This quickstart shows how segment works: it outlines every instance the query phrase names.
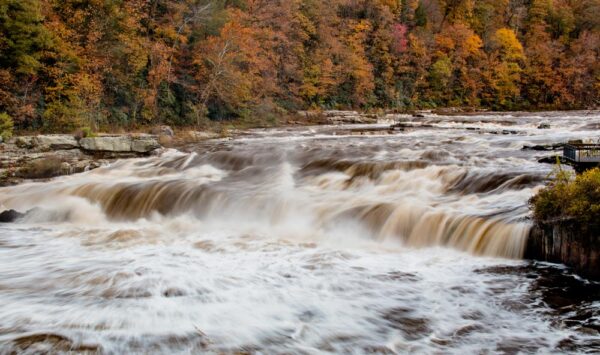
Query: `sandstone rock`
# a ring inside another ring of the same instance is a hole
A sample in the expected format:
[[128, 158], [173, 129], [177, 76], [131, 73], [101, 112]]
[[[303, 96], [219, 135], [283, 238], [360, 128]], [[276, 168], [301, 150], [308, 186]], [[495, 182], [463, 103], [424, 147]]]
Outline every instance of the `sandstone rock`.
[[327, 117], [346, 117], [351, 116], [355, 117], [360, 115], [357, 111], [351, 111], [331, 110], [327, 110], [329, 111], [324, 111], [323, 114]]
[[79, 143], [81, 148], [87, 151], [98, 152], [127, 153], [148, 153], [161, 147], [156, 136], [146, 135], [141, 135], [139, 136], [105, 136], [86, 138], [82, 138]]
[[139, 153], [148, 153], [160, 148], [161, 148], [161, 144], [159, 144], [157, 136], [141, 136], [139, 137], [133, 137], [131, 145], [131, 151]]
[[185, 133], [185, 138], [188, 139], [195, 141], [205, 140], [218, 138], [221, 136], [220, 135], [214, 132], [200, 131], [189, 131]]
[[297, 111], [297, 113], [299, 116], [310, 117], [316, 117], [321, 115], [322, 113], [318, 111]]
[[326, 117], [328, 122], [334, 124], [360, 124], [377, 123], [377, 119], [376, 116], [365, 114], [360, 114], [355, 111], [325, 111], [324, 114]]
[[71, 135], [40, 135], [33, 138], [32, 142], [35, 147], [43, 151], [56, 150], [62, 150], [75, 149], [79, 147], [77, 140]]
[[30, 149], [34, 147], [33, 137], [29, 136], [23, 136], [19, 137], [15, 137], [14, 144], [18, 147], [24, 149]]
[[107, 152], [132, 152], [132, 136], [101, 136], [99, 137], [82, 138], [79, 142], [81, 148], [88, 151]]

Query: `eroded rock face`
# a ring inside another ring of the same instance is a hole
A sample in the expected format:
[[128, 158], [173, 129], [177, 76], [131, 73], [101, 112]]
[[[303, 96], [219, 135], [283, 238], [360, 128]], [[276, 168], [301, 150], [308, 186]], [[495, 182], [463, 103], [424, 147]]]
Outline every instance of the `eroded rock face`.
[[157, 137], [151, 136], [142, 136], [138, 137], [133, 137], [131, 145], [131, 151], [138, 153], [148, 153], [160, 148], [161, 148], [161, 144], [159, 142]]
[[549, 223], [538, 223], [533, 227], [528, 239], [526, 257], [532, 259], [557, 263], [561, 263], [573, 268], [581, 276], [595, 280], [600, 280], [600, 225], [587, 225], [583, 226], [573, 221], [558, 221]]
[[68, 175], [94, 169], [108, 162], [106, 159], [132, 158], [149, 154], [155, 150], [162, 147], [156, 135], [119, 135], [82, 138], [79, 141], [71, 135], [47, 135], [15, 137], [0, 145], [0, 186], [4, 186], [16, 184], [26, 179], [45, 179], [64, 175]]
[[130, 136], [104, 136], [100, 137], [94, 137], [82, 138], [79, 142], [81, 148], [85, 150], [92, 151], [117, 152], [131, 152], [131, 146], [132, 140]]
[[355, 111], [339, 111], [333, 110], [331, 111], [326, 111], [323, 113], [329, 123], [334, 124], [358, 124], [377, 123], [377, 116], [373, 115], [359, 113]]
[[33, 146], [38, 149], [43, 151], [56, 150], [66, 150], [79, 148], [79, 144], [73, 136], [69, 135], [38, 135], [32, 139]]

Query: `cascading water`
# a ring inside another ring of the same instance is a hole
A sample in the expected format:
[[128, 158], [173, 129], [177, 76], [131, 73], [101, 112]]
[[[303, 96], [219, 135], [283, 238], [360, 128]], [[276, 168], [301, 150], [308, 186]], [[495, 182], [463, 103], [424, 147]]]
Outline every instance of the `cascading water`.
[[[529, 266], [525, 272], [497, 271], [525, 267], [522, 258], [529, 229], [527, 200], [542, 183], [552, 167], [536, 163], [540, 152], [521, 150], [522, 146], [593, 137], [588, 124], [600, 121], [600, 116], [558, 114], [541, 117], [521, 115], [446, 117], [432, 116], [406, 123], [407, 132], [364, 136], [353, 135], [356, 126], [257, 130], [239, 139], [201, 143], [183, 152], [171, 150], [147, 159], [125, 160], [83, 174], [0, 189], [0, 207], [31, 211], [19, 224], [0, 226], [0, 352], [81, 351], [111, 353], [134, 352], [215, 352], [318, 353], [471, 352], [560, 351], [598, 349], [600, 341], [597, 331], [598, 304], [579, 303], [575, 306], [590, 312], [587, 326], [564, 327], [554, 323], [550, 308], [542, 303], [544, 288], [536, 288], [542, 266]], [[552, 121], [552, 130], [536, 129], [541, 121]]]

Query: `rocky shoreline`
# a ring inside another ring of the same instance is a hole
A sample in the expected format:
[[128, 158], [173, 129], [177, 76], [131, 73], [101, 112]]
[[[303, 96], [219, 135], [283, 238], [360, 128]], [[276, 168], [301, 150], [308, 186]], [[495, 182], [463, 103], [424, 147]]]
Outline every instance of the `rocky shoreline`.
[[112, 135], [78, 138], [72, 135], [57, 134], [57, 135], [19, 136], [0, 144], [0, 186], [14, 185], [26, 180], [45, 179], [63, 175], [68, 175], [78, 173], [97, 168], [115, 159], [147, 156], [162, 148], [159, 135], [140, 134]]
[[560, 220], [552, 221], [536, 222], [532, 228], [528, 239], [525, 258], [530, 259], [563, 264], [571, 268], [580, 275], [592, 280], [600, 280], [600, 225], [584, 225], [572, 220]]

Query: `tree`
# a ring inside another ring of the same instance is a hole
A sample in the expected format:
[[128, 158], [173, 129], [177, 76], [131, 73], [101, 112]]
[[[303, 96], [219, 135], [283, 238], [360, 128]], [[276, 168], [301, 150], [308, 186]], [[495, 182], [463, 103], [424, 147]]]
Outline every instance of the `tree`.
[[507, 28], [502, 28], [497, 30], [493, 39], [493, 51], [490, 58], [490, 66], [492, 69], [491, 77], [488, 77], [489, 83], [489, 88], [493, 91], [487, 95], [486, 99], [501, 108], [511, 108], [516, 105], [520, 94], [520, 85], [522, 69], [522, 64], [525, 59], [524, 50], [514, 31]]

